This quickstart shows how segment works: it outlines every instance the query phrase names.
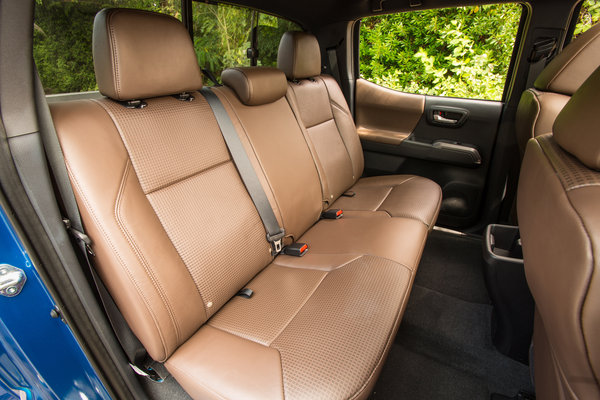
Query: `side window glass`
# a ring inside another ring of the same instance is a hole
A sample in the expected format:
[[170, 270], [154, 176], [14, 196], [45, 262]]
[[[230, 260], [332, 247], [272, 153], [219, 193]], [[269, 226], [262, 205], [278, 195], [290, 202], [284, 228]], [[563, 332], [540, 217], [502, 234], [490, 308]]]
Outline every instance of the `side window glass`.
[[577, 37], [586, 31], [594, 25], [600, 21], [600, 0], [585, 0], [582, 4], [575, 28], [573, 38]]
[[221, 72], [228, 67], [243, 66], [250, 66], [252, 53], [247, 52], [252, 46], [252, 36], [256, 35], [256, 49], [258, 53], [255, 65], [264, 66], [276, 66], [279, 41], [284, 32], [291, 30], [300, 30], [299, 26], [292, 22], [281, 18], [240, 7], [223, 4], [210, 4], [199, 2], [193, 2], [193, 20], [194, 44], [200, 66], [212, 72], [219, 82]]
[[116, 7], [139, 8], [169, 14], [181, 20], [180, 0], [164, 0], [159, 2], [150, 0], [81, 0], [77, 1], [63, 0], [36, 0], [34, 19], [34, 42], [33, 49], [34, 59], [46, 94], [53, 94], [92, 91], [97, 89], [93, 64], [92, 51], [92, 41], [93, 21], [97, 12], [106, 7]]
[[361, 20], [360, 35], [360, 76], [377, 84], [396, 90], [412, 93], [442, 96], [495, 100], [501, 100], [523, 8], [517, 4], [502, 4], [426, 10], [368, 17]]

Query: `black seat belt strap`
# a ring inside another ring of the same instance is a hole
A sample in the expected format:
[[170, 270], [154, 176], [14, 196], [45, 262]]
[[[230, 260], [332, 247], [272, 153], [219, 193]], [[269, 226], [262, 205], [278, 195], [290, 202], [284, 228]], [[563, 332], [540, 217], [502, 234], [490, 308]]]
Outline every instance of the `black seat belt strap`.
[[68, 175], [62, 150], [57, 136], [41, 82], [36, 70], [35, 91], [40, 131], [47, 158], [67, 216], [63, 221], [67, 230], [75, 240], [88, 267], [104, 308], [106, 314], [115, 334], [129, 361], [132, 369], [137, 373], [158, 382], [162, 382], [163, 378], [156, 372], [156, 368], [149, 367], [150, 361], [143, 346], [131, 330], [105, 286], [93, 267], [91, 257], [95, 255], [91, 247], [92, 241], [85, 233], [73, 190]]
[[557, 39], [553, 37], [543, 37], [537, 39], [533, 45], [532, 51], [528, 59], [530, 64], [527, 81], [527, 88], [533, 87], [534, 82], [545, 67], [548, 61], [554, 54], [557, 48]]
[[259, 214], [267, 233], [267, 239], [272, 247], [274, 257], [282, 251], [282, 240], [285, 235], [284, 229], [279, 224], [269, 201], [233, 124], [223, 105], [215, 93], [207, 88], [202, 88], [201, 92], [206, 99], [214, 114], [235, 165], [250, 196]]

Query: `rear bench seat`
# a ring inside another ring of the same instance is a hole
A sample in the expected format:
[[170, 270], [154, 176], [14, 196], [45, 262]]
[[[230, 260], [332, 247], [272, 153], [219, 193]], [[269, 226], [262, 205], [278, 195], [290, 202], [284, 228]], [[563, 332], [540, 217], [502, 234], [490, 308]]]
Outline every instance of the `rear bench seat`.
[[[318, 42], [314, 35], [304, 32], [286, 32], [281, 39], [278, 54], [278, 66], [285, 74], [290, 82], [287, 98], [303, 128], [304, 134], [312, 149], [321, 179], [324, 205], [336, 209], [343, 209], [347, 216], [357, 215], [364, 216], [364, 211], [379, 211], [393, 217], [413, 218], [422, 221], [432, 230], [437, 218], [441, 201], [441, 189], [436, 183], [426, 178], [409, 175], [401, 175], [361, 178], [364, 165], [362, 148], [352, 116], [344, 97], [336, 81], [330, 76], [321, 74], [321, 54]], [[343, 196], [348, 192], [354, 193], [353, 197]]]
[[[185, 27], [175, 18], [139, 10], [113, 9], [100, 11], [94, 24], [94, 60], [99, 89], [107, 98], [99, 100], [82, 100], [52, 105], [51, 110], [86, 231], [93, 241], [95, 266], [129, 325], [154, 360], [164, 363], [173, 376], [193, 398], [281, 398], [367, 398], [375, 382], [399, 325], [427, 234], [427, 225], [413, 218], [365, 218], [317, 221], [321, 210], [320, 180], [308, 147], [297, 140], [303, 135], [281, 89], [262, 93], [282, 93], [272, 101], [248, 106], [236, 102], [238, 97], [227, 88], [217, 89], [251, 155], [277, 216], [289, 232], [288, 241], [299, 239], [308, 242], [311, 249], [305, 257], [272, 256], [262, 223], [232, 161], [212, 111], [199, 91], [203, 83], [193, 47]], [[255, 293], [248, 299], [234, 295], [245, 286]], [[180, 93], [190, 93], [196, 99], [184, 102]]]
[[228, 111], [246, 148], [262, 178], [288, 237], [286, 244], [296, 241], [308, 243], [310, 250], [306, 257], [312, 258], [313, 254], [373, 254], [399, 262], [414, 270], [417, 266], [423, 242], [426, 238], [428, 225], [415, 218], [393, 218], [379, 212], [364, 213], [380, 218], [343, 218], [339, 220], [322, 220], [317, 225], [322, 210], [320, 181], [316, 166], [298, 123], [285, 97], [287, 85], [284, 73], [277, 69], [264, 67], [247, 67], [224, 70], [222, 77], [225, 86], [213, 89]]

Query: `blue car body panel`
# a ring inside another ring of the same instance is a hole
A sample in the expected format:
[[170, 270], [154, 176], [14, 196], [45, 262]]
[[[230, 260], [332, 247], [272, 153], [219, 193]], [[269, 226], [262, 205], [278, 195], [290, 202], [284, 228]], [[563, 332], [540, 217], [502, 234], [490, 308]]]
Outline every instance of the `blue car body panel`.
[[39, 276], [4, 211], [0, 208], [0, 264], [9, 264], [24, 271], [27, 279], [21, 293], [14, 297], [0, 296], [0, 400], [17, 399], [111, 399], [108, 393], [89, 362], [70, 329], [60, 318], [52, 318], [50, 314], [56, 305]]

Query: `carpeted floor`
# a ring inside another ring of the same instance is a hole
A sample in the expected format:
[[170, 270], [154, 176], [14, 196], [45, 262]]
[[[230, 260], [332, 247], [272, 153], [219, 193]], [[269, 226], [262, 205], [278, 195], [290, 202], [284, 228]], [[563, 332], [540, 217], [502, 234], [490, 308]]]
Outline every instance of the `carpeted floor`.
[[491, 341], [491, 317], [492, 309], [483, 278], [481, 240], [473, 237], [459, 236], [433, 230], [426, 246], [407, 308], [397, 336], [371, 398], [372, 400], [391, 399], [429, 400], [488, 399], [493, 392], [510, 397], [515, 396], [519, 390], [532, 391], [528, 367], [501, 354], [494, 347]]

